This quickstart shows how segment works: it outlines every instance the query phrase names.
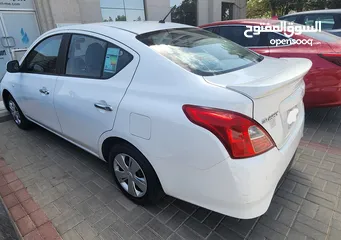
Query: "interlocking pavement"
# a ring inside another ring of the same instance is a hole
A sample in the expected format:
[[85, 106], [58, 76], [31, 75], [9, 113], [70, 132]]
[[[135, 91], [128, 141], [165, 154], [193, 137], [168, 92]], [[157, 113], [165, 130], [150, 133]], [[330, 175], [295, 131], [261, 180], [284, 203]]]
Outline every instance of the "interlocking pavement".
[[37, 127], [30, 131], [19, 130], [12, 121], [0, 123], [0, 154], [15, 172], [35, 201], [39, 204], [64, 240], [119, 239], [145, 240], [164, 239], [170, 240], [193, 239], [223, 240], [246, 239], [261, 240], [302, 239], [341, 239], [341, 130], [340, 126], [341, 116], [341, 109], [337, 108], [308, 110], [306, 116], [305, 135], [301, 142], [292, 168], [282, 183], [265, 215], [259, 218], [250, 220], [239, 220], [216, 213], [167, 196], [157, 205], [145, 207], [138, 206], [125, 198], [115, 185], [105, 163], [69, 143], [41, 128]]
[[6, 109], [4, 105], [3, 101], [0, 100], [0, 123], [11, 119], [11, 117], [9, 113]]

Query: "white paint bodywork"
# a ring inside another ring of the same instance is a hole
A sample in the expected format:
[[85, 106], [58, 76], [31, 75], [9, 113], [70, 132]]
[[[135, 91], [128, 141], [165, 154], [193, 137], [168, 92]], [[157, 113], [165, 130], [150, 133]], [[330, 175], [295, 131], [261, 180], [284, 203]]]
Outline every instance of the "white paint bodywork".
[[[145, 22], [143, 23], [106, 23], [63, 27], [49, 32], [40, 37], [35, 44], [46, 37], [58, 33], [80, 33], [97, 37], [120, 46], [132, 54], [135, 58], [122, 72], [107, 80], [96, 80], [80, 78], [53, 76], [46, 77], [23, 73], [6, 74], [0, 88], [2, 94], [4, 89], [10, 92], [28, 118], [89, 152], [103, 160], [102, 145], [108, 137], [119, 137], [129, 142], [142, 152], [154, 168], [166, 193], [172, 196], [227, 215], [240, 218], [252, 218], [263, 214], [268, 208], [278, 182], [293, 157], [303, 133], [304, 119], [304, 108], [302, 100], [304, 92], [304, 83], [302, 79], [311, 66], [311, 61], [302, 59], [290, 60], [280, 60], [268, 58], [253, 66], [222, 75], [204, 78], [188, 71], [155, 52], [135, 38], [136, 34], [165, 29], [190, 27], [171, 23], [162, 24]], [[183, 104], [189, 104], [224, 109], [240, 113], [261, 122], [278, 110], [279, 114], [274, 117], [276, 125], [271, 121], [265, 122], [263, 126], [279, 145], [264, 154], [252, 158], [240, 160], [231, 159], [223, 144], [210, 132], [190, 122], [182, 111]], [[94, 107], [94, 102], [105, 101], [113, 107], [113, 112], [103, 112]], [[287, 127], [286, 118], [292, 108], [297, 108], [296, 121]], [[52, 93], [46, 99], [39, 95], [38, 90], [45, 86]], [[271, 70], [263, 67], [271, 65]], [[280, 71], [285, 68], [285, 72]]]

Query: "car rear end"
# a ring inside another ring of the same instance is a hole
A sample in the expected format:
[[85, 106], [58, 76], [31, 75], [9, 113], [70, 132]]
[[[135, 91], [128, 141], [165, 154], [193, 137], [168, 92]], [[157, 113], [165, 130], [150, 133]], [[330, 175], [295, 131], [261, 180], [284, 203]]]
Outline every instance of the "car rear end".
[[[200, 131], [206, 130], [205, 139], [191, 139], [192, 142], [205, 142], [208, 138], [215, 139], [220, 146], [221, 156], [229, 156], [221, 159], [217, 163], [205, 169], [185, 169], [185, 164], [175, 167], [177, 176], [172, 178], [166, 173], [162, 173], [170, 177], [160, 181], [178, 183], [178, 187], [172, 189], [167, 193], [192, 203], [230, 216], [247, 219], [256, 217], [264, 213], [268, 208], [277, 185], [293, 158], [303, 133], [304, 123], [304, 110], [303, 99], [305, 88], [303, 77], [309, 70], [311, 66], [311, 61], [304, 59], [276, 59], [261, 56], [240, 46], [209, 32], [197, 29], [175, 29], [164, 32], [150, 33], [136, 37], [141, 41], [172, 62], [178, 64], [179, 69], [185, 69], [198, 79], [205, 82], [197, 88], [193, 84], [193, 89], [199, 100], [215, 87], [217, 94], [217, 98], [221, 98], [220, 107], [218, 108], [210, 102], [194, 101], [192, 96], [182, 106], [183, 114], [187, 117], [187, 122], [181, 123], [176, 127], [191, 126], [191, 130]], [[226, 100], [231, 93], [236, 93], [243, 97], [248, 103], [252, 110], [249, 115], [242, 114]], [[197, 152], [209, 153], [212, 149], [198, 148], [193, 156], [180, 161], [193, 162], [210, 161], [210, 159], [201, 159]], [[167, 172], [172, 172], [172, 167], [177, 160], [169, 160], [173, 163], [168, 165]], [[191, 136], [184, 135], [182, 141], [190, 143]], [[221, 92], [226, 92], [226, 99], [221, 97]], [[191, 156], [190, 152], [185, 156]]]

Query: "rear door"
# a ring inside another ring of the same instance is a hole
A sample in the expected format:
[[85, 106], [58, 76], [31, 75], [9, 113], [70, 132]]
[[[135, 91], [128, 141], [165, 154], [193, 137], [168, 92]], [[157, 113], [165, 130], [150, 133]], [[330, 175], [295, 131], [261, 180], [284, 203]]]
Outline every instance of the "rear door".
[[55, 107], [62, 129], [63, 135], [74, 142], [97, 154], [98, 152], [98, 141], [101, 135], [105, 132], [112, 129], [118, 107], [132, 79], [139, 62], [139, 55], [126, 46], [109, 38], [97, 34], [80, 32], [73, 32], [69, 37], [69, 48], [64, 50], [65, 65], [64, 74], [57, 79], [55, 95]]
[[[306, 47], [303, 45], [299, 45], [291, 44], [290, 42], [286, 42], [286, 40], [290, 40], [291, 39], [281, 34], [272, 32], [267, 32], [269, 33], [263, 33], [261, 34], [266, 35], [267, 40], [267, 44], [269, 47], [269, 56], [278, 58], [283, 57], [304, 57], [299, 55], [301, 54], [299, 53], [303, 53], [306, 51]], [[276, 42], [277, 40], [284, 41], [279, 43], [278, 45]]]

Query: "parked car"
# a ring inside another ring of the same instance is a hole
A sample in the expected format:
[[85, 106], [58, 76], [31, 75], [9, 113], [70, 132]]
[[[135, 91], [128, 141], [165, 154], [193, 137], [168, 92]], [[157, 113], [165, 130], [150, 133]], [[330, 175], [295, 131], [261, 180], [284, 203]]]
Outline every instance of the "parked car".
[[338, 36], [341, 37], [341, 9], [330, 9], [328, 10], [320, 10], [300, 12], [286, 15], [278, 18], [279, 20], [283, 20], [293, 22], [304, 25], [315, 26], [315, 22], [317, 21], [321, 21], [321, 26], [322, 30], [323, 30]]
[[72, 26], [51, 30], [37, 39], [20, 62], [14, 61], [8, 63], [7, 72], [1, 84], [1, 95], [16, 124], [23, 129], [29, 128], [32, 122], [45, 128], [107, 162], [117, 184], [124, 194], [137, 203], [144, 204], [157, 201], [164, 193], [211, 210], [239, 218], [253, 218], [264, 213], [268, 208], [277, 184], [293, 158], [303, 133], [304, 117], [304, 108], [302, 100], [304, 93], [303, 77], [311, 68], [311, 61], [304, 59], [279, 59], [264, 57], [223, 38], [198, 28], [172, 23], [144, 22], [119, 22]]
[[[251, 38], [247, 38], [244, 34], [247, 29], [249, 31], [251, 26], [271, 26], [280, 25], [281, 21], [277, 20], [255, 19], [248, 19], [244, 20], [234, 20], [219, 22], [201, 26], [203, 28], [235, 42], [242, 46], [247, 47], [253, 51], [263, 55], [278, 58], [288, 57], [301, 58], [306, 58], [311, 60], [313, 64], [312, 68], [304, 78], [306, 85], [306, 93], [304, 99], [306, 108], [315, 107], [340, 106], [341, 102], [341, 38], [335, 36], [326, 32], [305, 32], [301, 34], [296, 34], [291, 37], [285, 36], [284, 31], [280, 32], [263, 32], [258, 35], [255, 35]], [[311, 44], [293, 44], [292, 40], [306, 41], [305, 43], [310, 40]], [[284, 41], [276, 46], [273, 41], [278, 39]], [[251, 30], [248, 35], [255, 34]]]

